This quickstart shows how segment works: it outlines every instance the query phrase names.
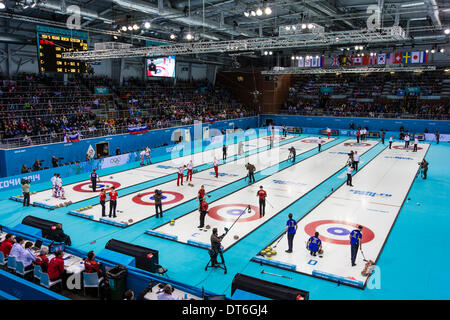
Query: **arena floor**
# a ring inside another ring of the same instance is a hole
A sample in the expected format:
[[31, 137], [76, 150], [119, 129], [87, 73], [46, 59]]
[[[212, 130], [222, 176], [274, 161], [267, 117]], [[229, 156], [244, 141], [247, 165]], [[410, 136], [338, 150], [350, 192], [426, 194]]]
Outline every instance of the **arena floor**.
[[[136, 163], [103, 170], [98, 174], [107, 177], [121, 178], [118, 205], [118, 221], [129, 222], [124, 226], [111, 225], [98, 217], [98, 199], [91, 194], [80, 191], [77, 199], [73, 187], [86, 185], [86, 174], [63, 179], [69, 195], [74, 193], [73, 205], [52, 210], [36, 207], [23, 208], [21, 204], [7, 199], [18, 191], [0, 193], [0, 224], [13, 227], [28, 215], [61, 222], [65, 232], [71, 236], [73, 246], [86, 251], [101, 251], [108, 240], [112, 238], [159, 250], [160, 264], [167, 268], [171, 279], [230, 296], [231, 281], [237, 272], [312, 292], [309, 299], [449, 299], [447, 270], [450, 266], [450, 258], [447, 254], [450, 227], [447, 222], [450, 173], [448, 166], [450, 151], [448, 144], [421, 143], [417, 153], [404, 149], [402, 142], [394, 142], [392, 150], [377, 140], [368, 140], [358, 144], [347, 137], [327, 138], [307, 135], [299, 135], [277, 140], [273, 149], [268, 150], [266, 138], [253, 139], [246, 144], [244, 158], [235, 154], [234, 146], [230, 146], [227, 161], [219, 167], [219, 178], [215, 178], [209, 162], [212, 155], [210, 149], [193, 163], [199, 168], [192, 181], [195, 186], [176, 186], [176, 167], [167, 168], [168, 158], [154, 159], [155, 165], [143, 167]], [[195, 196], [201, 184], [205, 184], [210, 209], [205, 223], [220, 230], [230, 226], [242, 209], [250, 204], [252, 210], [244, 214], [223, 242], [228, 274], [219, 269], [203, 271], [209, 259], [208, 251], [194, 243], [209, 243], [210, 231], [198, 230], [198, 203]], [[287, 216], [291, 211], [300, 224], [294, 243], [294, 254], [284, 254], [287, 244], [285, 237], [278, 243], [276, 256], [268, 258], [295, 267], [292, 271], [251, 261], [262, 250], [269, 246], [274, 247], [285, 228]], [[364, 224], [367, 239], [363, 246], [365, 258], [376, 261], [377, 278], [367, 282], [360, 274], [364, 264], [362, 254], [358, 252], [357, 267], [350, 267], [350, 246], [340, 241], [348, 239], [348, 232], [357, 224]], [[353, 178], [353, 188], [345, 185], [345, 164], [349, 150], [357, 150], [361, 157], [358, 173]], [[314, 229], [320, 231], [325, 251], [323, 258], [310, 257], [305, 248], [305, 242]], [[150, 192], [157, 187], [169, 192], [163, 201], [164, 217], [156, 220]], [[261, 184], [269, 194], [265, 217], [259, 218], [256, 192]], [[363, 284], [360, 288], [318, 278], [314, 271], [339, 276]], [[248, 161], [256, 163], [256, 184], [248, 185], [244, 164]], [[49, 182], [32, 186], [32, 191], [39, 191], [30, 198], [48, 199]], [[425, 157], [430, 164], [427, 181], [417, 176], [417, 163]], [[69, 211], [90, 206], [95, 219], [91, 220], [69, 214]], [[293, 145], [298, 150], [295, 163], [286, 160], [288, 148]], [[155, 235], [145, 234], [149, 230], [176, 237], [176, 242]], [[317, 139], [323, 140], [322, 151], [318, 154]], [[221, 160], [221, 150], [215, 150], [217, 158]]]

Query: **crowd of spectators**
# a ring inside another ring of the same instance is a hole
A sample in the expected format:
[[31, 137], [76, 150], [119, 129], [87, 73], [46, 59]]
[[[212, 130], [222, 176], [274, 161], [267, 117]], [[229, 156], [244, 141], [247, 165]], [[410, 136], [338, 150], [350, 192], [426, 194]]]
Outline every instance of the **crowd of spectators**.
[[[214, 86], [205, 81], [190, 81], [174, 83], [169, 81], [144, 81], [132, 78], [127, 80], [121, 85], [106, 77], [87, 76], [71, 79], [66, 83], [41, 75], [23, 75], [15, 79], [3, 79], [0, 83], [0, 139], [20, 138], [22, 145], [30, 145], [39, 143], [60, 142], [70, 135], [76, 135], [81, 139], [95, 136], [126, 133], [129, 127], [146, 125], [150, 129], [167, 127], [175, 125], [190, 124], [197, 120], [206, 122], [248, 116], [248, 110], [225, 90]], [[104, 95], [94, 95], [94, 88], [98, 86], [108, 87], [109, 93]], [[95, 111], [101, 108], [114, 112], [107, 117], [99, 117]]]

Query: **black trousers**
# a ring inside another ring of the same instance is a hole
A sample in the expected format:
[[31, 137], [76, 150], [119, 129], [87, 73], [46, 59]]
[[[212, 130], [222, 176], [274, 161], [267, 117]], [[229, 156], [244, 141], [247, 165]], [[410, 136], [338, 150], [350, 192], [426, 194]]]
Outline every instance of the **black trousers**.
[[199, 227], [203, 228], [204, 227], [204, 223], [206, 215], [207, 215], [208, 211], [200, 211], [200, 223]]
[[356, 172], [358, 169], [358, 165], [359, 161], [353, 161], [353, 167]]
[[105, 211], [105, 201], [102, 201], [101, 199], [100, 204], [102, 207], [102, 216], [106, 216]]
[[358, 136], [356, 136], [357, 142], [358, 144], [360, 141], [360, 137]]
[[321, 150], [321, 144], [319, 144], [318, 147], [318, 152], [322, 151]]
[[428, 169], [424, 169], [423, 172], [423, 179], [427, 179], [427, 173]]
[[259, 209], [260, 217], [264, 216], [265, 214], [265, 208], [266, 206], [265, 199], [261, 199], [260, 197], [259, 202]]
[[437, 144], [439, 144], [439, 138], [436, 138]]
[[162, 209], [162, 204], [160, 203], [157, 204], [155, 203], [156, 218], [163, 217], [162, 212], [163, 214]]
[[97, 181], [95, 180], [91, 180], [92, 188], [93, 192], [96, 192], [96, 187]]
[[389, 144], [389, 149], [391, 149], [392, 145], [392, 141], [390, 141]]
[[249, 179], [249, 183], [253, 183], [255, 182], [254, 173], [249, 172], [248, 175]]
[[417, 152], [418, 148], [417, 150], [418, 147], [417, 144], [414, 144], [413, 152]]
[[347, 174], [347, 185], [353, 186], [352, 185], [352, 175], [351, 174]]
[[293, 238], [294, 240], [295, 233], [287, 233], [288, 245], [288, 251], [292, 251], [293, 249]]
[[227, 156], [226, 157], [226, 152], [223, 152], [223, 160], [225, 160]]
[[30, 204], [30, 193], [28, 192], [24, 192], [23, 195], [24, 197], [23, 206], [29, 206]]
[[110, 209], [109, 216], [110, 218], [113, 212], [113, 216], [116, 217], [116, 211], [117, 201], [110, 200]]
[[385, 140], [383, 136], [382, 138], [382, 144], [386, 143], [385, 142]]
[[409, 141], [405, 141], [405, 148], [408, 148], [409, 146]]
[[359, 244], [352, 244], [351, 247], [351, 261], [352, 265], [356, 263], [355, 262], [357, 255]]
[[296, 156], [294, 153], [292, 162], [295, 162]]

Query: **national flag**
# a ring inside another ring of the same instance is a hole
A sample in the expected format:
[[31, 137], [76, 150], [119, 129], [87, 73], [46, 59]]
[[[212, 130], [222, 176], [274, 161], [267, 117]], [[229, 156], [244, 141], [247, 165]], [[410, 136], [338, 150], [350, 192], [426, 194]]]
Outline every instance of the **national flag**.
[[70, 134], [68, 137], [70, 142], [76, 142], [80, 141], [79, 136], [79, 134], [77, 133], [73, 134]]
[[332, 60], [332, 66], [339, 66], [339, 58], [338, 56], [334, 56]]
[[385, 65], [386, 63], [386, 54], [379, 54], [377, 58], [377, 64], [381, 65]]
[[318, 67], [320, 67], [324, 66], [324, 56], [319, 56], [317, 64]]
[[312, 61], [311, 66], [313, 67], [317, 67], [318, 65], [318, 57], [312, 57]]
[[423, 51], [421, 52], [420, 53], [420, 62], [423, 63], [428, 62], [428, 52], [424, 51]]
[[369, 58], [369, 64], [372, 65], [376, 65], [377, 63], [377, 56], [375, 55], [371, 56]]
[[396, 52], [395, 54], [394, 52], [394, 59], [393, 63], [396, 64], [400, 64], [402, 61], [402, 53], [400, 53]]
[[403, 60], [402, 60], [404, 64], [411, 63], [411, 53], [409, 52], [404, 52], [403, 55]]
[[310, 67], [311, 65], [311, 59], [309, 58], [305, 58], [305, 67]]
[[362, 57], [356, 57], [358, 56], [352, 58], [352, 64], [355, 65], [361, 65], [362, 63]]
[[298, 61], [298, 67], [304, 67], [304, 59], [305, 58], [301, 57], [300, 58]]
[[369, 63], [369, 57], [368, 55], [364, 55], [362, 58], [362, 64], [364, 65], [368, 65]]
[[420, 61], [420, 52], [412, 52], [411, 55], [411, 63], [419, 63]]
[[387, 53], [386, 56], [386, 65], [391, 64], [395, 63], [394, 62], [394, 53]]
[[128, 130], [129, 134], [138, 134], [148, 132], [148, 129], [146, 125], [141, 125], [143, 126], [129, 127]]

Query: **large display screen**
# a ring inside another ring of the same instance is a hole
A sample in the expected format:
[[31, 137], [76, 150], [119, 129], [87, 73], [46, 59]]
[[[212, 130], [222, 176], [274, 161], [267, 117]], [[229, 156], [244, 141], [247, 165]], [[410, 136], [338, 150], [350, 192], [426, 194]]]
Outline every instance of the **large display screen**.
[[62, 59], [62, 53], [67, 52], [88, 51], [88, 34], [84, 32], [55, 28], [51, 27], [37, 26], [37, 43], [39, 62], [39, 68], [40, 72], [67, 73], [87, 73], [87, 64], [83, 61]]
[[169, 56], [165, 57], [151, 58], [146, 58], [146, 62], [147, 74], [148, 77], [175, 77], [175, 56]]

